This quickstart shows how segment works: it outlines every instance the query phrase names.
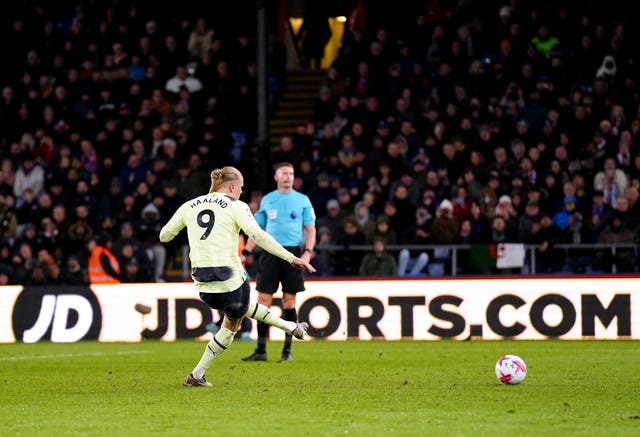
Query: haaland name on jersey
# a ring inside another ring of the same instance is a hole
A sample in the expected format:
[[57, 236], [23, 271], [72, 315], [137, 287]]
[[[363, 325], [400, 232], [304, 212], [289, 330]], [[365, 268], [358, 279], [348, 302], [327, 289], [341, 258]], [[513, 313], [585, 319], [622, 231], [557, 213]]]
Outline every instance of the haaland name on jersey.
[[197, 199], [192, 203], [190, 205], [191, 208], [194, 208], [204, 203], [209, 203], [218, 204], [221, 208], [225, 208], [229, 205], [228, 204], [223, 198], [214, 198], [209, 196], [205, 196]]

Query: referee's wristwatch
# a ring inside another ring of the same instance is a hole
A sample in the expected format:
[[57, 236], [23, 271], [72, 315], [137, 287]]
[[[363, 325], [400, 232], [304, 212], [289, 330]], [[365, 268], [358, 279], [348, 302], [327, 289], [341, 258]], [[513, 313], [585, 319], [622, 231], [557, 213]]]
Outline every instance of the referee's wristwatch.
[[306, 252], [310, 252], [308, 253], [313, 254], [313, 250], [309, 248], [305, 248], [303, 252], [303, 253]]

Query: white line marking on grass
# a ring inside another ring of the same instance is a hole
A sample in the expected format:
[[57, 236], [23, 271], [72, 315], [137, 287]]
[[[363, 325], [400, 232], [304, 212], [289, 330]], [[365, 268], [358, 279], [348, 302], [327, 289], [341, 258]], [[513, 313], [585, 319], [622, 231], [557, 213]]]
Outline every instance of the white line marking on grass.
[[131, 351], [109, 352], [82, 353], [70, 354], [60, 354], [40, 355], [24, 356], [4, 357], [0, 357], [0, 361], [26, 360], [33, 359], [46, 359], [67, 358], [71, 358], [91, 356], [102, 356], [119, 355], [123, 355], [146, 354], [151, 353], [151, 351], [146, 350], [144, 351]]

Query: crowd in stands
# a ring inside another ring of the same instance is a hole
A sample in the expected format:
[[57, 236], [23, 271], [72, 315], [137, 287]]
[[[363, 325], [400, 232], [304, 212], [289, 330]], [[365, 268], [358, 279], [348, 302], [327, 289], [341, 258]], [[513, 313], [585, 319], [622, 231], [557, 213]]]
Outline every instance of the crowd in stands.
[[[439, 245], [514, 242], [536, 245], [538, 272], [595, 271], [637, 272], [636, 251], [618, 251], [614, 260], [605, 250], [592, 257], [553, 248], [560, 243], [638, 243], [640, 239], [640, 101], [638, 53], [629, 16], [604, 13], [589, 1], [574, 8], [552, 1], [532, 5], [516, 0], [501, 2], [426, 0], [413, 2], [400, 24], [386, 25], [382, 18], [348, 23], [338, 57], [325, 74], [311, 119], [283, 138], [272, 162], [287, 161], [296, 165], [296, 189], [309, 194], [317, 214], [318, 244], [372, 245], [372, 252], [316, 252], [313, 262], [323, 276], [424, 273], [427, 265], [448, 253], [407, 250], [384, 257], [388, 245]], [[250, 150], [256, 130], [256, 75], [255, 36], [245, 30], [222, 33], [201, 14], [158, 14], [114, 1], [51, 11], [39, 4], [2, 23], [3, 41], [0, 110], [0, 284], [86, 284], [87, 242], [108, 236], [126, 282], [162, 281], [165, 269], [186, 240], [165, 247], [158, 242], [158, 230], [181, 202], [209, 190], [211, 168], [234, 164], [247, 176], [248, 204], [256, 209], [262, 193], [250, 178], [255, 172]], [[270, 38], [271, 64], [282, 62], [282, 49]], [[272, 77], [283, 70], [280, 64], [271, 66]]]

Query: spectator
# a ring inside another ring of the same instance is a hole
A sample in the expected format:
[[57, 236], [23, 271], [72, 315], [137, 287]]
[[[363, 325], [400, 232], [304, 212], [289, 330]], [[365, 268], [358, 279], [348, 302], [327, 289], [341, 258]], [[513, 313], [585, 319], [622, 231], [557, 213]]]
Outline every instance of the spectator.
[[359, 229], [358, 224], [353, 216], [349, 216], [343, 220], [343, 229], [340, 235], [336, 240], [336, 244], [342, 246], [342, 250], [339, 250], [334, 256], [334, 271], [336, 275], [343, 276], [357, 276], [359, 267], [360, 267], [363, 255], [362, 249], [352, 247], [366, 244], [364, 233]]
[[540, 217], [540, 209], [538, 203], [535, 201], [528, 201], [525, 208], [525, 213], [519, 217], [518, 224], [518, 241], [522, 242], [529, 241], [532, 235], [533, 231], [533, 227], [534, 223], [539, 223]]
[[187, 44], [187, 49], [192, 59], [196, 60], [200, 59], [211, 50], [213, 40], [215, 33], [209, 26], [205, 17], [197, 19], [191, 32], [190, 32]]
[[38, 263], [33, 266], [28, 272], [28, 276], [26, 280], [26, 285], [35, 286], [43, 286], [49, 284], [46, 267]]
[[[635, 271], [636, 265], [636, 258], [632, 248], [617, 248], [614, 253], [611, 249], [605, 249], [597, 252], [597, 259], [605, 272], [622, 273], [631, 273]], [[634, 242], [634, 232], [625, 225], [620, 217], [614, 217], [605, 227], [600, 235], [598, 242], [602, 244], [610, 245], [621, 244], [630, 244]]]
[[[414, 225], [407, 229], [401, 239], [401, 242], [405, 245], [426, 245], [433, 244], [433, 240], [430, 227], [432, 219], [433, 218], [426, 207], [421, 206], [416, 209]], [[423, 273], [429, 261], [429, 256], [426, 251], [420, 250], [404, 248], [400, 250], [398, 260], [398, 276], [403, 276], [408, 275], [415, 276]]]
[[444, 199], [440, 204], [436, 212], [436, 214], [431, 227], [431, 232], [435, 244], [447, 245], [453, 243], [457, 236], [459, 229], [459, 225], [457, 220], [453, 215], [453, 205], [448, 199]]
[[[376, 217], [408, 164], [416, 182], [435, 196], [436, 203], [453, 197], [460, 183], [456, 173], [468, 167], [479, 187], [466, 186], [469, 195], [484, 207], [482, 189], [486, 188], [497, 197], [508, 195], [520, 216], [529, 200], [538, 202], [539, 208], [553, 215], [562, 209], [565, 195], [577, 196], [577, 209], [585, 216], [584, 240], [593, 242], [610, 218], [591, 224], [589, 184], [581, 189], [579, 179], [593, 182], [594, 188], [603, 192], [604, 203], [612, 209], [639, 177], [640, 159], [637, 150], [640, 122], [632, 117], [637, 104], [627, 62], [638, 64], [637, 53], [620, 51], [630, 37], [606, 15], [596, 27], [580, 26], [580, 38], [569, 38], [567, 32], [555, 35], [546, 10], [534, 10], [528, 5], [495, 7], [471, 34], [467, 23], [476, 18], [469, 8], [447, 9], [437, 5], [437, 15], [417, 14], [416, 23], [405, 33], [385, 30], [387, 16], [346, 30], [340, 54], [325, 80], [329, 90], [326, 116], [296, 148], [310, 162], [313, 174], [326, 172], [349, 188], [353, 203], [359, 202], [365, 189], [376, 193], [379, 203], [369, 212]], [[46, 50], [36, 45], [38, 26], [27, 27], [15, 38], [28, 61], [24, 69], [15, 60], [15, 49], [0, 56], [5, 66], [0, 122], [7, 133], [0, 157], [0, 196], [15, 195], [16, 235], [34, 216], [31, 209], [43, 190], [51, 196], [53, 205], [72, 205], [79, 181], [86, 180], [92, 202], [89, 225], [95, 234], [108, 222], [136, 218], [147, 202], [131, 211], [129, 202], [116, 202], [112, 210], [102, 209], [101, 194], [109, 191], [111, 179], [118, 176], [131, 152], [145, 169], [135, 183], [121, 182], [123, 195], [133, 193], [142, 179], [150, 186], [154, 199], [165, 196], [154, 189], [173, 177], [179, 183], [178, 193], [207, 191], [209, 180], [206, 170], [204, 188], [190, 178], [192, 170], [175, 168], [196, 151], [202, 163], [214, 150], [220, 159], [231, 159], [230, 129], [236, 129], [238, 115], [249, 113], [255, 105], [239, 87], [254, 88], [256, 76], [250, 74], [247, 38], [230, 29], [214, 29], [193, 9], [188, 9], [176, 28], [159, 11], [146, 9], [136, 16], [120, 15], [114, 41], [98, 42], [95, 35], [83, 35], [83, 48], [47, 34]], [[15, 180], [25, 153], [34, 158], [34, 169], [44, 169], [44, 185], [16, 197], [13, 190], [22, 183]], [[353, 136], [357, 153], [350, 154], [350, 172], [339, 162], [334, 129]], [[274, 109], [282, 88], [282, 44], [270, 45], [274, 81], [279, 80], [270, 97]], [[73, 22], [100, 22], [107, 13], [103, 5], [70, 15]], [[44, 9], [22, 8], [26, 19], [37, 23], [40, 13], [57, 16], [57, 5], [48, 2]], [[328, 189], [315, 204], [320, 218], [329, 199], [338, 198], [329, 180]], [[179, 67], [185, 69], [185, 83], [179, 82], [174, 94], [164, 89]], [[146, 161], [161, 150], [168, 164], [159, 171]], [[582, 19], [576, 9], [564, 8], [562, 22]], [[605, 178], [611, 158], [615, 165], [613, 183]], [[195, 92], [184, 85], [198, 79], [202, 88]], [[192, 31], [203, 39], [204, 44], [189, 44]], [[565, 192], [565, 177], [575, 183], [575, 192]], [[391, 226], [397, 227], [404, 212], [395, 211]], [[488, 65], [470, 61], [487, 52]], [[628, 198], [630, 214], [636, 214], [638, 205]], [[538, 18], [525, 27], [522, 20], [530, 14]], [[158, 140], [168, 140], [164, 151], [156, 148]], [[122, 32], [142, 37], [128, 41]], [[492, 218], [495, 205], [483, 214]], [[338, 125], [330, 126], [338, 109]], [[428, 63], [416, 62], [420, 52]], [[69, 219], [75, 220], [73, 209], [68, 211]], [[242, 121], [255, 124], [255, 116]], [[66, 234], [67, 228], [58, 224], [59, 231]], [[246, 163], [244, 150], [239, 166]], [[226, 41], [237, 42], [231, 50]], [[410, 36], [422, 35], [416, 42]]]
[[37, 199], [43, 189], [45, 180], [45, 172], [42, 166], [38, 165], [35, 160], [30, 154], [27, 153], [22, 156], [20, 164], [15, 174], [15, 178], [13, 188], [13, 193], [16, 198], [22, 198], [24, 194], [25, 190], [29, 189]]
[[628, 189], [625, 192], [625, 196], [627, 199], [631, 215], [637, 219], [640, 219], [640, 192], [638, 187], [632, 185], [626, 188]]
[[396, 188], [401, 185], [405, 188], [406, 192], [406, 197], [412, 206], [416, 206], [420, 197], [421, 189], [420, 187], [409, 171], [403, 171], [399, 179], [390, 185], [390, 193], [396, 193]]
[[602, 170], [595, 174], [593, 185], [594, 190], [599, 190], [603, 192], [605, 197], [604, 198], [606, 204], [612, 207], [615, 206], [616, 199], [621, 196], [623, 196], [628, 184], [628, 180], [626, 174], [621, 170], [616, 167], [616, 162], [614, 158], [607, 158], [604, 162]]
[[365, 239], [368, 239], [373, 232], [375, 227], [375, 222], [370, 213], [370, 209], [363, 199], [357, 203], [354, 208], [354, 218], [356, 221], [360, 230], [362, 231], [365, 236]]
[[309, 196], [313, 204], [315, 205], [316, 213], [319, 217], [324, 217], [327, 213], [326, 205], [328, 205], [329, 200], [336, 198], [336, 189], [331, 185], [331, 181], [329, 175], [325, 173], [319, 173], [317, 176], [317, 182], [309, 188]]
[[17, 235], [17, 218], [13, 203], [13, 196], [8, 196], [4, 197], [0, 195], [0, 241], [12, 241]]
[[327, 227], [330, 231], [334, 239], [339, 239], [342, 234], [343, 218], [338, 200], [336, 199], [330, 199], [326, 204], [326, 215], [318, 218], [317, 223], [317, 227]]
[[66, 262], [66, 266], [63, 272], [63, 282], [68, 285], [83, 285], [88, 284], [88, 277], [86, 269], [83, 268], [77, 256], [72, 255], [67, 258]]
[[53, 262], [46, 265], [47, 269], [46, 273], [47, 277], [47, 284], [56, 285], [64, 285], [64, 278], [60, 264]]
[[112, 242], [112, 237], [108, 234], [103, 232], [97, 236], [90, 239], [87, 245], [89, 251], [88, 270], [89, 280], [91, 284], [120, 284], [121, 272], [118, 261], [110, 250]]
[[497, 215], [492, 218], [491, 224], [491, 243], [497, 244], [502, 243], [511, 243], [516, 242], [516, 237], [512, 229], [508, 226], [507, 222], [503, 216]]
[[140, 182], [144, 181], [145, 179], [148, 168], [140, 159], [136, 154], [132, 153], [127, 156], [126, 164], [125, 164], [119, 174], [119, 178], [122, 189], [125, 193], [132, 193]]
[[394, 228], [391, 227], [389, 219], [387, 215], [380, 215], [376, 220], [375, 228], [369, 238], [366, 242], [372, 245], [375, 238], [383, 238], [385, 245], [393, 245], [397, 244], [397, 234]]
[[546, 213], [541, 213], [540, 224], [536, 223], [532, 226], [532, 236], [526, 243], [536, 245], [536, 271], [542, 273], [554, 273], [559, 272], [564, 264], [565, 258], [563, 251], [554, 246], [561, 242], [561, 231], [557, 226], [553, 224], [551, 217]]
[[[152, 279], [156, 282], [164, 282], [164, 275], [166, 260], [167, 249], [160, 243], [157, 237], [163, 225], [161, 218], [159, 209], [152, 203], [148, 203], [142, 210], [138, 229], [141, 242], [146, 251], [147, 255], [152, 267]], [[144, 275], [144, 272], [136, 272], [136, 274]]]
[[335, 262], [333, 256], [333, 251], [324, 246], [334, 244], [330, 230], [327, 226], [318, 228], [316, 249], [312, 258], [313, 264], [316, 269], [316, 274], [321, 277], [330, 277], [334, 275], [335, 271]]
[[568, 195], [564, 197], [564, 208], [556, 213], [553, 217], [553, 224], [557, 226], [560, 230], [562, 232], [569, 228], [570, 225], [578, 220], [581, 221], [582, 217], [576, 209], [576, 197], [572, 195]]
[[301, 66], [305, 68], [320, 69], [322, 60], [324, 56], [324, 49], [331, 36], [331, 30], [328, 23], [328, 15], [325, 7], [320, 4], [308, 3], [305, 8], [303, 24], [300, 29], [300, 36], [299, 42], [301, 54]]
[[[471, 219], [468, 218], [461, 221], [459, 235], [453, 243], [457, 245], [466, 245], [470, 247], [474, 243], [472, 235], [472, 224]], [[465, 273], [482, 273], [475, 271], [476, 265], [472, 265], [470, 252], [466, 250], [459, 250], [457, 253], [457, 258], [458, 272]]]
[[490, 219], [485, 215], [483, 213], [480, 207], [476, 203], [472, 203], [470, 211], [470, 218], [469, 218], [471, 227], [470, 238], [473, 243], [482, 243], [487, 244], [490, 240], [490, 232], [491, 226]]
[[177, 100], [182, 89], [185, 89], [191, 93], [196, 93], [202, 90], [203, 86], [201, 80], [189, 74], [187, 67], [183, 65], [178, 65], [175, 70], [175, 75], [166, 82], [165, 89], [169, 94], [170, 99]]
[[[125, 260], [126, 256], [120, 262], [120, 267], [122, 272], [121, 277], [121, 283], [143, 283], [148, 282], [151, 280], [148, 276], [141, 272], [140, 266], [136, 262], [135, 258]], [[129, 246], [124, 246], [124, 253], [127, 253]]]
[[459, 185], [455, 190], [455, 195], [453, 198], [453, 216], [457, 218], [460, 221], [469, 218], [472, 201], [472, 197], [467, 194], [467, 190], [465, 186]]
[[130, 246], [132, 252], [124, 258], [134, 258], [138, 266], [139, 274], [143, 275], [150, 280], [154, 280], [154, 269], [143, 242], [138, 239], [136, 234], [136, 230], [133, 222], [126, 221], [119, 226], [117, 237], [112, 245], [112, 252], [118, 259], [121, 270], [127, 262], [123, 262], [122, 254], [125, 246]]
[[311, 119], [316, 129], [318, 129], [327, 124], [331, 121], [335, 113], [336, 100], [337, 96], [333, 96], [329, 87], [325, 85], [320, 87], [317, 99], [315, 101]]
[[386, 252], [384, 240], [381, 238], [375, 238], [373, 244], [373, 252], [365, 255], [360, 264], [359, 271], [360, 276], [369, 277], [393, 277], [397, 275], [397, 265], [394, 257]]
[[37, 262], [36, 258], [34, 257], [33, 248], [28, 241], [21, 241], [23, 242], [18, 242], [14, 245], [17, 249], [12, 258], [12, 275], [10, 281], [13, 284], [22, 284], [26, 282], [30, 272], [36, 264]]
[[[436, 212], [435, 217], [431, 226], [431, 234], [436, 245], [451, 245], [455, 240], [459, 232], [459, 222], [453, 215], [453, 205], [448, 199], [444, 199], [440, 204]], [[449, 265], [451, 254], [451, 249], [444, 247], [435, 248], [431, 261], [434, 274], [444, 274]]]

